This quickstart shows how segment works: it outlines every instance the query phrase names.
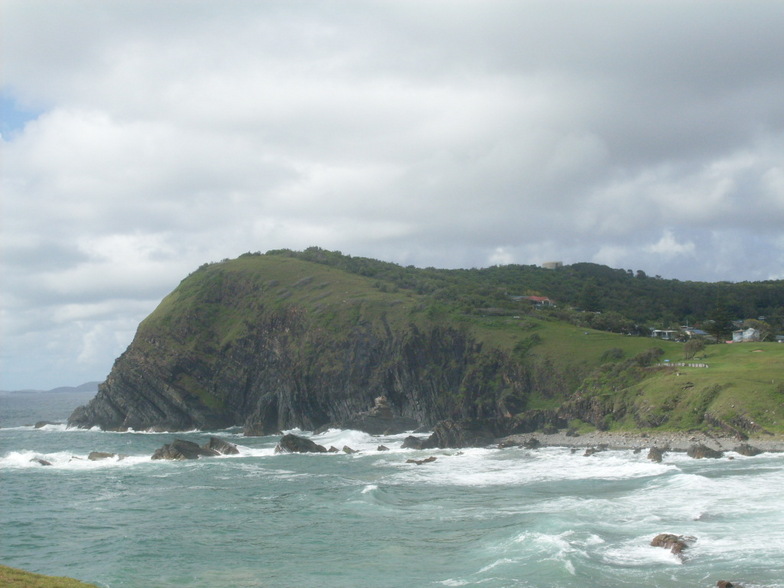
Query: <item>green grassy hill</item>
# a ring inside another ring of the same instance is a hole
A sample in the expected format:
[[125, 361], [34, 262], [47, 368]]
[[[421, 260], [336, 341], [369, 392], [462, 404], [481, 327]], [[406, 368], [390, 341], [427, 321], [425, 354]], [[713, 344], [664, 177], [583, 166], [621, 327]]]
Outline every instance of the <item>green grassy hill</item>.
[[[542, 287], [555, 273], [530, 268], [464, 271], [409, 268], [313, 248], [302, 253], [286, 251], [252, 254], [203, 266], [186, 278], [140, 326], [132, 346], [118, 361], [97, 403], [76, 424], [149, 425], [157, 412], [163, 427], [213, 426], [242, 423], [246, 416], [268, 426], [315, 426], [370, 408], [374, 395], [385, 394], [400, 413], [427, 423], [439, 418], [525, 418], [533, 412], [547, 411], [547, 419], [609, 429], [720, 429], [744, 432], [784, 432], [784, 345], [773, 343], [709, 345], [693, 361], [710, 367], [671, 367], [684, 359], [684, 344], [599, 330], [584, 325], [605, 324], [629, 333], [646, 331], [611, 308], [603, 314], [565, 309], [537, 309], [514, 294]], [[131, 397], [139, 401], [135, 410], [145, 418], [110, 413]], [[645, 280], [634, 282], [638, 296]], [[531, 277], [531, 289], [526, 288], [525, 276]]]

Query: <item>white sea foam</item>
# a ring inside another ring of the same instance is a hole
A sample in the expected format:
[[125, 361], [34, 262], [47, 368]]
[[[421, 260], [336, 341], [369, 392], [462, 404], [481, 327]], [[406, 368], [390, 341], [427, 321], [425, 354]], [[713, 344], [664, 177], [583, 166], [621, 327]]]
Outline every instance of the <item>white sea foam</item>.
[[[88, 459], [88, 454], [77, 454], [65, 451], [45, 453], [24, 450], [20, 451], [13, 451], [0, 458], [0, 469], [44, 468], [76, 470], [85, 470], [100, 469], [110, 467], [131, 467], [140, 463], [150, 461], [150, 456], [127, 456], [117, 455], [103, 459], [93, 461]], [[49, 464], [44, 466], [42, 462]]]

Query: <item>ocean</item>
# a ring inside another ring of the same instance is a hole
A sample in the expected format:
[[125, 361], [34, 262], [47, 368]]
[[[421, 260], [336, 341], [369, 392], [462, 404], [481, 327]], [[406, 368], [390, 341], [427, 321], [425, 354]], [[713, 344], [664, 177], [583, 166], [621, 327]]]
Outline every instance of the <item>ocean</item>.
[[[356, 454], [273, 454], [278, 437], [242, 437], [240, 429], [182, 433], [119, 433], [71, 429], [62, 424], [32, 427], [39, 420], [64, 421], [73, 409], [91, 397], [82, 393], [0, 395], [0, 563], [44, 574], [70, 576], [105, 587], [455, 587], [459, 586], [584, 588], [709, 587], [724, 579], [748, 587], [784, 588], [784, 453], [747, 457], [734, 454], [719, 460], [697, 460], [669, 452], [661, 464], [646, 460], [646, 452], [607, 451], [586, 457], [567, 448], [518, 449], [401, 450], [403, 436], [373, 437], [356, 431], [332, 430], [320, 435], [294, 430], [327, 447], [352, 447]], [[152, 451], [178, 437], [204, 443], [211, 433], [238, 445], [241, 454], [188, 461], [152, 461]], [[665, 549], [649, 545], [654, 536], [664, 532], [695, 537], [682, 559]], [[87, 461], [91, 450], [123, 454], [123, 459]], [[431, 456], [437, 460], [419, 465], [405, 462]], [[52, 463], [40, 466], [35, 457]]]

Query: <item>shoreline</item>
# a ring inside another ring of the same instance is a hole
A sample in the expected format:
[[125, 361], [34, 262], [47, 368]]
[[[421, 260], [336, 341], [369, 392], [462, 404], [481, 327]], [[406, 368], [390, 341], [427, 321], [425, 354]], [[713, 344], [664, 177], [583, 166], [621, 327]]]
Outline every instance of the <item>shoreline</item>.
[[718, 451], [732, 451], [740, 445], [746, 444], [766, 452], [784, 452], [784, 435], [764, 435], [754, 436], [744, 441], [730, 435], [714, 435], [703, 432], [618, 432], [594, 431], [572, 436], [567, 435], [564, 430], [555, 433], [547, 434], [539, 432], [512, 435], [498, 439], [499, 445], [511, 446], [529, 444], [533, 438], [538, 440], [543, 447], [587, 448], [604, 446], [608, 449], [619, 450], [649, 449], [653, 447], [679, 452], [686, 452], [690, 447], [701, 444]]

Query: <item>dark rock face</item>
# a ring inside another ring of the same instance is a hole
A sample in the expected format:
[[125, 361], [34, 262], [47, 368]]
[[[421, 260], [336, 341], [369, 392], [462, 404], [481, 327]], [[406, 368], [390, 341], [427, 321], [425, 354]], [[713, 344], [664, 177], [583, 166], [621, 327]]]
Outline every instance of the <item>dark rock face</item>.
[[197, 459], [201, 457], [207, 457], [219, 455], [217, 451], [201, 447], [195, 442], [179, 439], [177, 439], [170, 444], [166, 444], [154, 452], [152, 456], [153, 460], [167, 459], [168, 460], [182, 460]]
[[240, 453], [237, 446], [223, 439], [212, 436], [204, 447], [204, 448], [215, 451], [223, 455], [235, 455]]
[[417, 429], [420, 425], [414, 418], [395, 416], [386, 396], [380, 396], [375, 399], [373, 408], [369, 411], [358, 414], [351, 418], [336, 425], [338, 428], [358, 430], [373, 435], [393, 435]]
[[714, 459], [723, 457], [723, 452], [709, 448], [703, 444], [691, 445], [687, 451], [687, 455], [696, 459], [709, 458]]
[[496, 436], [484, 421], [455, 421], [450, 419], [439, 422], [434, 428], [433, 433], [426, 443], [426, 447], [451, 448], [478, 447], [485, 447], [494, 443]]
[[320, 315], [295, 305], [266, 304], [258, 295], [259, 285], [246, 278], [229, 277], [216, 268], [213, 282], [202, 284], [202, 290], [177, 289], [171, 296], [183, 309], [194, 303], [234, 311], [250, 318], [228, 338], [215, 318], [170, 310], [178, 304], [170, 303], [141, 323], [132, 344], [116, 361], [111, 372], [90, 403], [75, 410], [67, 421], [70, 426], [116, 430], [145, 430], [176, 431], [243, 426], [247, 435], [270, 435], [294, 427], [312, 431], [331, 422], [377, 434], [412, 430], [421, 424], [430, 427], [442, 419], [487, 419], [522, 413], [531, 382], [520, 365], [498, 350], [483, 348], [467, 330], [437, 325], [421, 328], [412, 323], [394, 330], [382, 317], [359, 322], [337, 336], [319, 323]]
[[32, 463], [37, 463], [42, 466], [52, 466], [53, 464], [47, 460], [46, 460], [42, 458], [36, 458], [31, 458], [30, 461]]
[[671, 550], [669, 551], [674, 554], [681, 556], [683, 551], [697, 539], [693, 537], [663, 533], [656, 536], [651, 542], [651, 546], [660, 547]]
[[323, 446], [316, 443], [309, 439], [290, 434], [286, 434], [279, 441], [275, 449], [275, 453], [326, 453], [327, 449]]
[[661, 463], [666, 450], [664, 449], [653, 446], [649, 450], [647, 457], [648, 459], [657, 463]]

